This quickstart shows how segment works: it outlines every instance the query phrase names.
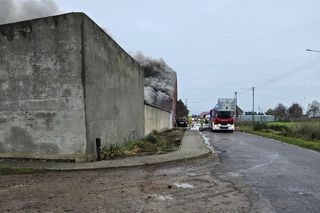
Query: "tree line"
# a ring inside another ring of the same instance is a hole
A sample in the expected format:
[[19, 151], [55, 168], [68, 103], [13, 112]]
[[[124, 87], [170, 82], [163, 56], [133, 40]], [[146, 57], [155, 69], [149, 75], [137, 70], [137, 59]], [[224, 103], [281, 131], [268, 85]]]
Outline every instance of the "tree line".
[[188, 116], [189, 112], [188, 108], [187, 107], [181, 99], [180, 98], [177, 102], [176, 113], [176, 117], [179, 118], [183, 118]]
[[264, 114], [269, 115], [274, 115], [277, 120], [282, 121], [291, 120], [295, 120], [303, 118], [320, 118], [320, 103], [315, 100], [311, 102], [313, 103], [308, 104], [308, 108], [306, 114], [303, 114], [303, 110], [301, 106], [297, 103], [293, 103], [288, 109], [284, 104], [279, 103], [274, 109], [268, 109], [266, 113]]
[[[267, 115], [274, 115], [276, 119], [276, 120], [283, 121], [296, 120], [304, 118], [320, 118], [320, 103], [315, 100], [308, 104], [308, 108], [306, 113], [304, 115], [303, 112], [303, 108], [297, 103], [293, 103], [290, 107], [286, 107], [284, 104], [280, 103], [274, 108], [273, 109], [269, 109], [264, 113]], [[180, 98], [177, 102], [177, 106], [176, 111], [177, 118], [180, 118], [187, 117], [189, 111], [187, 107]], [[246, 115], [252, 115], [252, 112], [245, 112]], [[263, 115], [263, 113], [258, 113], [254, 112], [255, 115]]]

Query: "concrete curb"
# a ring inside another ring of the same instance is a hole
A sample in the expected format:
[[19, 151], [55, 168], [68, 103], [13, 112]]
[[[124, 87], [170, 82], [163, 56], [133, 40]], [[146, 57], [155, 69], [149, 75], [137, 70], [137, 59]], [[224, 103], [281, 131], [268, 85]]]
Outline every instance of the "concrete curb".
[[25, 168], [40, 169], [60, 171], [81, 170], [101, 169], [112, 168], [116, 168], [131, 167], [154, 164], [159, 164], [183, 160], [187, 160], [209, 156], [211, 153], [204, 143], [201, 139], [198, 131], [189, 130], [185, 132], [185, 133], [182, 139], [182, 143], [179, 149], [176, 151], [164, 154], [158, 155], [140, 156], [124, 158], [123, 159], [107, 160], [84, 163], [77, 163], [55, 162], [37, 162], [5, 161], [0, 161], [0, 166], [4, 167], [17, 168]]

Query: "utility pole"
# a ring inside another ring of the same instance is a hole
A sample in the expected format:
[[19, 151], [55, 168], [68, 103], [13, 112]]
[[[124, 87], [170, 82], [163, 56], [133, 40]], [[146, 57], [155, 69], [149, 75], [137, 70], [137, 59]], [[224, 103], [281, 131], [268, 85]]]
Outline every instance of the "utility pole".
[[[187, 97], [185, 100], [185, 105], [188, 110], [187, 99]], [[189, 112], [190, 114], [190, 111]]]
[[255, 87], [252, 87], [252, 122], [254, 122], [254, 91]]
[[236, 112], [236, 116], [238, 119], [238, 115], [237, 104], [237, 92], [235, 92], [235, 98]]

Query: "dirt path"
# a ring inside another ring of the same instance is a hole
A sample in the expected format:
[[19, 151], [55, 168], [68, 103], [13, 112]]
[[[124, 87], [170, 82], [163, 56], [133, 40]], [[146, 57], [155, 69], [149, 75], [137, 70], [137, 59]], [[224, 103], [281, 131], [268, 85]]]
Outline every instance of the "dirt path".
[[89, 171], [65, 172], [48, 172], [43, 174], [0, 176], [0, 212], [104, 212], [221, 212], [249, 212], [256, 198], [242, 183], [241, 178], [232, 182], [216, 179], [214, 173], [214, 167], [219, 162], [214, 156], [208, 158], [162, 165], [154, 165], [132, 168]]

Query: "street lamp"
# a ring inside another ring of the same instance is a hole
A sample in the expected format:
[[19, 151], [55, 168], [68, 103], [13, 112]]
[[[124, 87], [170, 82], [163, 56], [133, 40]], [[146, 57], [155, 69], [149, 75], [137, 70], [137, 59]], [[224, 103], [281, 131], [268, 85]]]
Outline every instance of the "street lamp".
[[320, 51], [318, 50], [306, 49], [307, 50], [305, 51], [316, 52], [320, 53]]

